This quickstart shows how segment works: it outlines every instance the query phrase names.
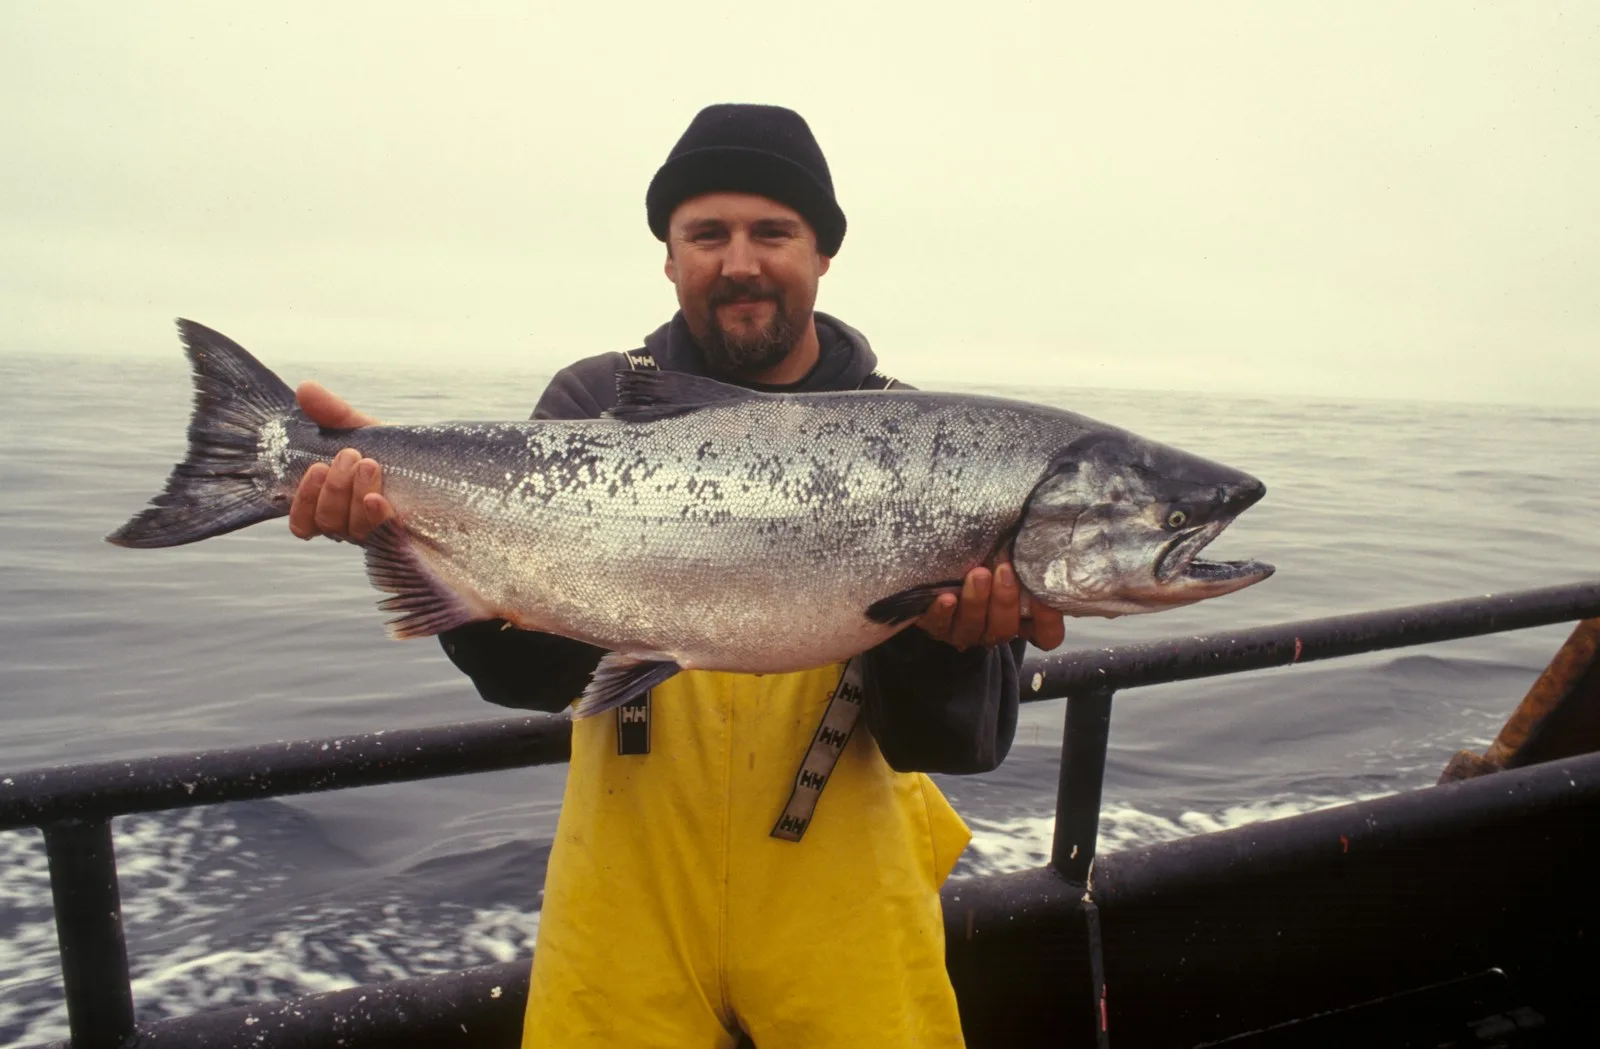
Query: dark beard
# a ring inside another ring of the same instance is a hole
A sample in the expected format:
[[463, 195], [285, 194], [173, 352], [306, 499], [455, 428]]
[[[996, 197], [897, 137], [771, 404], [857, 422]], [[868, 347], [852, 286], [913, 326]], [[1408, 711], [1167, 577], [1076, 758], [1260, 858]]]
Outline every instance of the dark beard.
[[[785, 360], [798, 340], [799, 332], [788, 315], [787, 305], [782, 293], [722, 280], [707, 296], [709, 329], [699, 343], [710, 371], [737, 377], [745, 377], [765, 372]], [[771, 300], [775, 306], [773, 319], [753, 337], [735, 336], [723, 329], [717, 319], [717, 307], [730, 302], [748, 299]]]

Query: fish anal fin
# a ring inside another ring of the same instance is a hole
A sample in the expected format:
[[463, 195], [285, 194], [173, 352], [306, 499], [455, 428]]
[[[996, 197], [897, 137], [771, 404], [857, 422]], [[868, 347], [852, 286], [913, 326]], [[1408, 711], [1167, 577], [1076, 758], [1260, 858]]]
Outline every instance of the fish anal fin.
[[393, 595], [378, 604], [383, 611], [401, 613], [387, 624], [391, 638], [402, 639], [431, 636], [475, 621], [495, 618], [486, 611], [475, 607], [468, 599], [444, 582], [419, 551], [416, 543], [396, 519], [389, 519], [376, 528], [368, 539], [365, 556], [367, 574], [373, 587]]
[[897, 626], [922, 615], [942, 593], [959, 593], [963, 586], [963, 580], [948, 580], [940, 582], [917, 585], [876, 601], [866, 609], [866, 616], [873, 621], [885, 625]]
[[764, 397], [758, 392], [720, 382], [714, 379], [680, 372], [658, 371], [625, 371], [616, 373], [617, 405], [602, 414], [606, 417], [629, 422], [646, 422], [678, 416], [713, 404]]
[[669, 660], [640, 659], [612, 652], [602, 658], [582, 696], [572, 709], [572, 718], [581, 719], [604, 713], [643, 694], [678, 673], [682, 668], [677, 662]]

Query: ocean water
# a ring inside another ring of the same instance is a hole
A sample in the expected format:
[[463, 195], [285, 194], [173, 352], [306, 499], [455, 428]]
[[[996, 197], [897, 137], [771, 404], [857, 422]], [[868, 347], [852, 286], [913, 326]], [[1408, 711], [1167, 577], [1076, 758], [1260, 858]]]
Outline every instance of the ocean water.
[[[0, 777], [45, 765], [497, 717], [430, 641], [388, 642], [353, 547], [295, 541], [279, 521], [182, 549], [129, 552], [100, 540], [155, 493], [182, 450], [190, 396], [186, 368], [176, 348], [170, 361], [0, 356]], [[1074, 409], [1252, 471], [1270, 493], [1214, 546], [1215, 557], [1260, 557], [1280, 569], [1267, 583], [1218, 601], [1155, 616], [1070, 621], [1067, 647], [1095, 647], [1600, 577], [1600, 413], [1473, 405], [1235, 398], [1012, 385], [983, 389]], [[527, 956], [536, 935], [543, 868], [559, 807], [565, 768], [550, 767], [124, 818], [114, 823], [137, 1010], [142, 1019]], [[1569, 630], [1560, 626], [1245, 675], [1121, 692], [1115, 705], [1101, 833], [1106, 852], [1430, 784], [1454, 750], [1485, 745]], [[976, 834], [956, 878], [1044, 863], [1052, 822], [1062, 703], [1028, 705], [1010, 759], [993, 774], [940, 780]], [[66, 1033], [47, 873], [37, 832], [0, 833], [0, 1045], [28, 1044]], [[545, 376], [419, 368], [384, 370], [269, 360], [291, 382], [314, 376], [390, 422], [526, 417]]]

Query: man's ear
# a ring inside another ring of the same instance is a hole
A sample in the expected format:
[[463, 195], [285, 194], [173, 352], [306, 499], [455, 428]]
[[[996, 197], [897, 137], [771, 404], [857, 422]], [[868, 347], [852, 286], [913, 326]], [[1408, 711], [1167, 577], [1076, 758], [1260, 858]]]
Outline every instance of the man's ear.
[[667, 247], [667, 253], [664, 265], [664, 273], [668, 280], [676, 285], [676, 268], [670, 245]]
[[827, 273], [831, 264], [831, 256], [822, 255], [820, 256], [821, 262], [819, 270], [819, 276], [823, 275]]

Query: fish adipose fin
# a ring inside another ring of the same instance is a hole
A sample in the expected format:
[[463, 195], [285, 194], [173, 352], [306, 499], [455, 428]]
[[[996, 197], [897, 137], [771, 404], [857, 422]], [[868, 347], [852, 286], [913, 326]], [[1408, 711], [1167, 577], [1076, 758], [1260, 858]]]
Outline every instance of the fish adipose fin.
[[186, 458], [174, 467], [163, 492], [151, 499], [151, 505], [105, 538], [113, 544], [139, 548], [166, 547], [195, 542], [287, 514], [290, 503], [261, 457], [263, 430], [297, 410], [293, 391], [238, 344], [201, 324], [181, 319], [177, 323], [183, 346], [190, 360], [195, 391]]
[[476, 621], [494, 618], [489, 614], [476, 610], [458, 593], [446, 584], [420, 554], [415, 543], [401, 524], [393, 519], [381, 523], [369, 536], [365, 556], [367, 576], [374, 587], [394, 595], [378, 603], [382, 611], [403, 613], [387, 624], [391, 638], [402, 639], [430, 636]]
[[950, 580], [942, 582], [918, 585], [876, 601], [866, 609], [866, 616], [873, 621], [885, 625], [897, 626], [921, 616], [942, 593], [959, 593], [963, 585], [963, 580]]
[[602, 415], [629, 422], [645, 422], [674, 417], [717, 403], [766, 397], [758, 392], [726, 384], [710, 378], [678, 372], [652, 371], [625, 371], [616, 374], [617, 405]]
[[665, 681], [682, 670], [677, 662], [661, 660], [639, 660], [613, 652], [605, 655], [600, 662], [581, 698], [572, 709], [572, 718], [580, 719], [602, 714], [647, 692], [656, 685]]

